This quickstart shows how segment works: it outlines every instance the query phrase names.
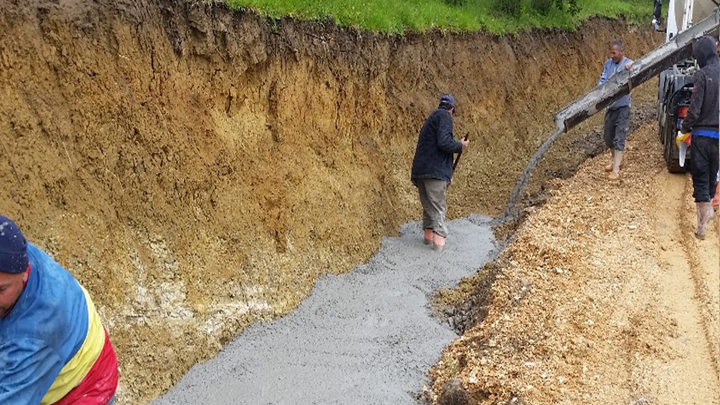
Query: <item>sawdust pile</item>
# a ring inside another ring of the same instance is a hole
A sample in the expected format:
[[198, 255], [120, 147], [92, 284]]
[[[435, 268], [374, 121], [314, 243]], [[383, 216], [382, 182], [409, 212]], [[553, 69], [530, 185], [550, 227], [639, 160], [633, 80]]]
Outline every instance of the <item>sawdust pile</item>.
[[457, 395], [458, 384], [466, 393], [467, 402], [475, 404], [601, 404], [642, 403], [647, 389], [642, 376], [643, 359], [652, 358], [661, 362], [679, 355], [668, 346], [668, 340], [678, 335], [677, 323], [662, 306], [661, 290], [658, 285], [657, 234], [654, 230], [653, 200], [657, 195], [655, 176], [664, 170], [660, 146], [657, 142], [654, 124], [648, 124], [631, 134], [626, 153], [626, 164], [619, 182], [606, 181], [603, 167], [610, 159], [607, 152], [583, 164], [575, 176], [566, 180], [554, 180], [551, 185], [551, 197], [541, 209], [530, 208], [530, 214], [516, 234], [516, 238], [500, 256], [493, 270], [495, 280], [484, 319], [447, 348], [438, 364], [431, 371], [432, 385], [425, 393], [433, 403], [450, 404]]

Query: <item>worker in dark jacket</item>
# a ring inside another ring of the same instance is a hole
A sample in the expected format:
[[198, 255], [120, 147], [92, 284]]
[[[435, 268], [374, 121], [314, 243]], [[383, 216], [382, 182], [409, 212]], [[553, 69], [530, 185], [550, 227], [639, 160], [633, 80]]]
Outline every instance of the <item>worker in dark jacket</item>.
[[653, 15], [652, 24], [653, 28], [657, 31], [660, 31], [661, 17], [662, 4], [662, 0], [654, 0], [654, 4]]
[[691, 161], [690, 165], [693, 181], [693, 196], [696, 202], [697, 228], [695, 235], [700, 239], [704, 239], [707, 226], [714, 214], [711, 202], [716, 191], [719, 161], [718, 137], [719, 131], [719, 107], [718, 103], [719, 69], [716, 40], [708, 35], [698, 39], [693, 46], [693, 56], [701, 67], [693, 76], [693, 92], [686, 117], [683, 121], [676, 142], [687, 142], [691, 140]]
[[454, 139], [452, 116], [455, 110], [455, 101], [451, 94], [443, 94], [440, 99], [439, 107], [430, 114], [421, 129], [413, 162], [411, 176], [412, 181], [418, 189], [423, 210], [423, 219], [424, 239], [426, 244], [433, 244], [436, 250], [440, 250], [444, 247], [447, 236], [447, 228], [445, 224], [446, 204], [446, 193], [447, 185], [452, 181], [453, 167], [453, 155], [465, 150], [469, 144], [468, 140], [458, 141]]

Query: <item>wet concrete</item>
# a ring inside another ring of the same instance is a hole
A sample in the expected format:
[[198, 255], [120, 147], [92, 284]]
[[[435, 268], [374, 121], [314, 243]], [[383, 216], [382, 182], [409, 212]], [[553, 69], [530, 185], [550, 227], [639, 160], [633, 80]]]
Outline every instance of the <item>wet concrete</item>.
[[473, 216], [449, 222], [450, 235], [444, 252], [436, 252], [422, 243], [422, 232], [419, 223], [405, 224], [400, 231], [401, 237], [384, 239], [380, 250], [366, 263], [343, 275], [324, 277], [318, 280], [312, 293], [294, 312], [281, 319], [252, 325], [211, 360], [195, 366], [168, 393], [152, 404], [241, 404], [254, 405], [277, 404], [297, 405], [310, 404], [415, 404], [428, 370], [438, 359], [443, 348], [457, 336], [451, 328], [431, 315], [427, 300], [438, 288], [454, 286], [462, 277], [471, 275], [493, 256], [495, 244], [487, 217]]

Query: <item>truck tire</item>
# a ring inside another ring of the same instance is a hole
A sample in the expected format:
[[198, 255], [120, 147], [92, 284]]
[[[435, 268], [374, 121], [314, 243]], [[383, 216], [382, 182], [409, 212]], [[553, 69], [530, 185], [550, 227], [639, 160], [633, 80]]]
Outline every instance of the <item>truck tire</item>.
[[666, 107], [665, 104], [666, 81], [667, 71], [660, 72], [658, 90], [657, 112], [656, 110], [658, 127], [657, 128], [659, 140], [661, 144], [664, 144], [665, 140], [664, 132], [666, 111], [665, 110]]
[[665, 143], [666, 121], [664, 108], [666, 107], [661, 103], [659, 103], [660, 105], [659, 107], [661, 116], [658, 120], [658, 128], [657, 130], [660, 143], [663, 144]]

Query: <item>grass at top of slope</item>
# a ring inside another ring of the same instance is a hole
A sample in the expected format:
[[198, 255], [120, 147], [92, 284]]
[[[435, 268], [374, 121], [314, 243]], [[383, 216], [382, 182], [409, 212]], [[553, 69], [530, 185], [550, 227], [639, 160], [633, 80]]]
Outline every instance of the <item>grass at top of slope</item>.
[[445, 0], [397, 0], [393, 1], [375, 0], [224, 0], [232, 9], [251, 9], [261, 14], [276, 18], [287, 16], [298, 19], [318, 21], [331, 20], [339, 26], [386, 33], [422, 32], [434, 29], [453, 31], [478, 31], [483, 30], [497, 34], [512, 33], [534, 28], [559, 28], [572, 29], [584, 20], [594, 16], [603, 16], [613, 18], [623, 17], [631, 22], [650, 23], [653, 5], [651, 0], [577, 0], [580, 10], [575, 17], [554, 8], [546, 15], [531, 11], [527, 0], [524, 1], [523, 11], [516, 17], [499, 14], [493, 10], [493, 5], [496, 0], [465, 0], [464, 5], [454, 6], [447, 4]]

